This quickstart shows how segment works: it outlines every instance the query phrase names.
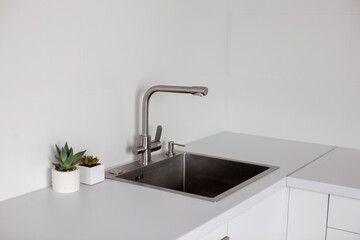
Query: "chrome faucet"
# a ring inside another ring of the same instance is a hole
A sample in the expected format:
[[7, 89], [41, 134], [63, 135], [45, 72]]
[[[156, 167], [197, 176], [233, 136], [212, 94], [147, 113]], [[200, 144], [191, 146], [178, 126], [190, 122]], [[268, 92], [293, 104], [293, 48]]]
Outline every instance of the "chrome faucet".
[[142, 133], [139, 137], [138, 145], [134, 149], [134, 154], [141, 154], [141, 160], [142, 164], [147, 165], [151, 160], [151, 152], [161, 149], [161, 143], [160, 139], [161, 135], [162, 127], [160, 126], [157, 127], [156, 136], [154, 141], [151, 141], [151, 137], [149, 134], [149, 122], [148, 118], [149, 112], [149, 101], [151, 96], [156, 92], [182, 93], [198, 96], [206, 96], [208, 92], [208, 88], [206, 87], [195, 86], [191, 87], [181, 86], [176, 86], [158, 85], [152, 87], [148, 89], [144, 95], [143, 99], [142, 108]]

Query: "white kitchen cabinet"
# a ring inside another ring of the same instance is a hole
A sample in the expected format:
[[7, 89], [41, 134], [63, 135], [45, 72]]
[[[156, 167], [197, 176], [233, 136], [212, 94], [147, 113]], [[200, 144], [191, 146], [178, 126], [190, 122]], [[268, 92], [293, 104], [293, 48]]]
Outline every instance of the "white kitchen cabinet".
[[287, 199], [283, 196], [287, 197], [287, 189], [285, 188], [271, 195], [256, 205], [247, 210], [243, 213], [229, 222], [228, 227], [228, 235], [230, 238], [230, 240], [240, 240], [244, 239], [249, 240], [259, 240], [263, 239], [270, 240], [280, 240], [284, 235], [285, 228], [286, 222], [286, 213]]
[[336, 229], [328, 228], [327, 232], [327, 236], [326, 240], [360, 240], [360, 234], [353, 233]]
[[328, 194], [317, 193], [293, 188], [290, 188], [289, 201], [288, 219], [287, 240], [325, 240], [326, 234], [327, 222], [328, 200]]
[[288, 188], [283, 188], [272, 194], [266, 198], [231, 220], [227, 223], [209, 233], [200, 239], [203, 240], [220, 240], [222, 239], [239, 240], [247, 239], [246, 240], [285, 240], [287, 209], [288, 197]]
[[341, 197], [330, 195], [329, 208], [328, 227], [339, 229], [360, 234], [360, 202], [359, 200]]

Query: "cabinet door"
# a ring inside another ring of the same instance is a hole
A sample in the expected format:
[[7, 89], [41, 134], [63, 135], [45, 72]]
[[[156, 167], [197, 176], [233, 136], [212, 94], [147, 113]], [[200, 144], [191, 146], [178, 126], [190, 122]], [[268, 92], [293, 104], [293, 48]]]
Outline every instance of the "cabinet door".
[[358, 234], [353, 233], [339, 230], [330, 228], [328, 228], [327, 235], [327, 240], [360, 240], [360, 235]]
[[360, 201], [353, 199], [341, 197], [331, 195], [330, 198], [329, 208], [328, 227], [330, 227], [360, 234]]
[[283, 211], [286, 210], [287, 203], [287, 199], [283, 198], [287, 196], [287, 189], [285, 188], [271, 195], [265, 199], [261, 202], [249, 209], [234, 219], [229, 222], [228, 227], [228, 235], [230, 238], [230, 240], [260, 240], [264, 239], [269, 240], [278, 240], [282, 239], [284, 229], [283, 226], [286, 225], [286, 213]]
[[287, 240], [325, 240], [326, 234], [327, 220], [328, 198], [327, 194], [318, 193], [292, 188], [290, 188], [289, 202], [288, 223]]

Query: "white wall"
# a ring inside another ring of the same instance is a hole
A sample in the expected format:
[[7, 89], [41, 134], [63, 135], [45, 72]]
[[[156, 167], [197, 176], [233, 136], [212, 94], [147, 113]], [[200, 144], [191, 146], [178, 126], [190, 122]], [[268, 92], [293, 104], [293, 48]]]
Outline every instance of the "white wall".
[[209, 95], [203, 98], [186, 95], [154, 94], [150, 104], [150, 129], [153, 135], [157, 124], [163, 124], [163, 140], [173, 140], [183, 143], [224, 130], [226, 114], [226, 86], [224, 82], [226, 75], [226, 20], [221, 3], [216, 2], [204, 8], [203, 1], [151, 0], [107, 0], [103, 1], [81, 0], [50, 1], [46, 0], [18, 1], [0, 0], [0, 147], [1, 151], [0, 166], [0, 201], [50, 185], [50, 173], [51, 163], [54, 159], [54, 144], [63, 145], [66, 140], [77, 151], [87, 149], [89, 154], [95, 154], [108, 166], [133, 160], [133, 155], [129, 150], [140, 127], [140, 100], [148, 87], [157, 84], [190, 85], [206, 85], [209, 89]]
[[142, 95], [148, 87], [157, 84], [192, 85], [205, 85], [209, 87], [209, 95], [204, 98], [172, 94], [157, 94], [152, 97], [150, 105], [150, 129], [153, 135], [157, 124], [163, 124], [163, 140], [173, 140], [184, 143], [224, 130], [289, 139], [360, 148], [360, 0], [154, 0], [67, 0], [61, 1], [49, 0], [0, 0], [0, 148], [2, 155], [0, 162], [0, 201], [5, 199], [48, 186], [50, 182], [49, 172], [54, 153], [54, 144], [62, 145], [66, 141], [78, 151], [87, 149], [89, 154], [96, 154], [108, 166], [134, 159], [129, 150], [140, 127], [140, 104]]
[[230, 17], [229, 87], [229, 130], [238, 132], [349, 147], [360, 148], [360, 0], [311, 0], [307, 1], [293, 0], [263, 0], [241, 1], [233, 1]]

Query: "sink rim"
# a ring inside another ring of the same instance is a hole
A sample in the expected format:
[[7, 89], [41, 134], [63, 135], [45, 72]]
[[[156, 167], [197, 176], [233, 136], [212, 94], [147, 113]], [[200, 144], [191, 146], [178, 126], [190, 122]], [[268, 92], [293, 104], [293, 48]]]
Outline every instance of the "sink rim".
[[[105, 178], [122, 182], [136, 185], [150, 188], [173, 193], [185, 196], [204, 200], [212, 202], [217, 202], [247, 186], [265, 176], [278, 169], [280, 167], [271, 165], [240, 160], [237, 160], [228, 158], [196, 153], [187, 151], [176, 151], [176, 155], [170, 157], [163, 153], [152, 156], [152, 161], [147, 164], [148, 165], [143, 165], [140, 161], [136, 161], [119, 165], [111, 168], [105, 172]], [[248, 179], [225, 191], [213, 197], [208, 197], [196, 194], [170, 189], [171, 188], [162, 187], [142, 182], [120, 178], [120, 175], [153, 165], [165, 160], [169, 160], [176, 157], [180, 155], [187, 155], [187, 154], [204, 157], [216, 159], [222, 161], [230, 161], [259, 166], [269, 168], [262, 172]], [[113, 169], [121, 169], [122, 172], [118, 174], [113, 174], [108, 171]]]

